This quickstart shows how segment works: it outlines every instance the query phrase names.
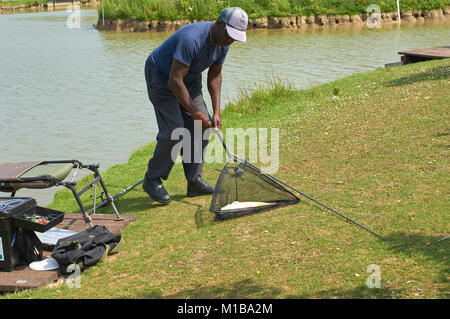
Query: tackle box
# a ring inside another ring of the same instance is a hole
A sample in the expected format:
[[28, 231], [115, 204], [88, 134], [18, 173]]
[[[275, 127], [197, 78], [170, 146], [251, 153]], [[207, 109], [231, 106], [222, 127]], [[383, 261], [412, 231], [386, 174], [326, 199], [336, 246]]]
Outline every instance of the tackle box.
[[[59, 211], [37, 206], [36, 200], [32, 198], [18, 197], [0, 197], [0, 271], [11, 271], [20, 262], [20, 255], [16, 240], [16, 233], [19, 228], [30, 231], [45, 232], [61, 222], [64, 218], [64, 212]], [[37, 215], [47, 220], [46, 224], [41, 224], [30, 220], [35, 217], [37, 221]]]

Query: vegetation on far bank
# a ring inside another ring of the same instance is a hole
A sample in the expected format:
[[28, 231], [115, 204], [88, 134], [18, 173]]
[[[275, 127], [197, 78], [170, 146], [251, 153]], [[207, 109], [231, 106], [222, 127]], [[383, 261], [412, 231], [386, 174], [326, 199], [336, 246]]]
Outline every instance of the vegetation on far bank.
[[[52, 2], [52, 0], [0, 0], [0, 7], [15, 8], [13, 7], [23, 6], [30, 7], [34, 5], [40, 5]], [[92, 2], [94, 1], [88, 0], [82, 0], [81, 3], [87, 3]], [[70, 2], [70, 0], [67, 1]]]
[[[188, 198], [182, 164], [176, 164], [165, 185], [173, 200], [168, 206], [152, 202], [139, 185], [115, 201], [121, 214], [134, 214], [137, 218], [122, 231], [124, 242], [120, 252], [82, 273], [79, 290], [64, 284], [3, 295], [3, 298], [330, 298], [448, 298], [450, 239], [442, 240], [450, 231], [448, 191], [448, 159], [450, 140], [449, 122], [450, 88], [450, 60], [446, 59], [360, 73], [306, 90], [297, 90], [276, 80], [269, 87], [257, 86], [252, 94], [243, 93], [240, 101], [227, 105], [223, 113], [224, 128], [279, 128], [279, 169], [275, 176], [413, 252], [414, 257], [397, 249], [304, 198], [297, 204], [223, 222], [214, 222], [209, 209], [211, 196]], [[156, 143], [150, 143], [137, 150], [126, 163], [113, 166], [101, 174], [113, 195], [142, 178]], [[63, 189], [57, 192], [51, 208], [78, 213], [79, 209], [70, 191]], [[212, 183], [216, 181], [224, 163], [207, 163], [202, 176]], [[378, 265], [381, 277], [381, 288], [368, 288], [369, 265]], [[91, 189], [83, 195], [87, 207], [92, 206]], [[92, 177], [85, 177], [77, 187], [84, 187]], [[102, 207], [98, 213], [113, 213], [109, 207]], [[211, 148], [217, 139], [211, 137]]]
[[[259, 1], [243, 0], [133, 0], [103, 0], [104, 17], [110, 20], [134, 17], [138, 20], [148, 21], [153, 20], [164, 20], [168, 21], [181, 20], [216, 20], [223, 8], [234, 6], [240, 7], [246, 11], [250, 18], [269, 17], [280, 17], [300, 15], [331, 14], [357, 14], [367, 12], [367, 7], [371, 4], [377, 4], [383, 13], [397, 11], [396, 0], [278, 0], [265, 0]], [[450, 6], [450, 0], [401, 0], [401, 10], [428, 9], [443, 9]], [[99, 15], [103, 8], [99, 7]]]
[[0, 7], [14, 7], [22, 5], [29, 6], [33, 5], [34, 4], [43, 4], [48, 2], [51, 0], [0, 0]]

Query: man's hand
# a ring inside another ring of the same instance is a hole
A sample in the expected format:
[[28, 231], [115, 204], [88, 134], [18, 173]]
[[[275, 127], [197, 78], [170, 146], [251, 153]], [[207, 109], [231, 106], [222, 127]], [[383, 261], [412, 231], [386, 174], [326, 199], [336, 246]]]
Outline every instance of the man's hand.
[[194, 120], [198, 120], [202, 121], [202, 129], [203, 131], [209, 128], [211, 128], [212, 124], [208, 117], [203, 114], [202, 112], [198, 111], [192, 115]]
[[221, 117], [220, 119], [220, 114], [214, 113], [212, 119], [213, 123], [212, 123], [214, 128], [220, 130], [222, 126]]

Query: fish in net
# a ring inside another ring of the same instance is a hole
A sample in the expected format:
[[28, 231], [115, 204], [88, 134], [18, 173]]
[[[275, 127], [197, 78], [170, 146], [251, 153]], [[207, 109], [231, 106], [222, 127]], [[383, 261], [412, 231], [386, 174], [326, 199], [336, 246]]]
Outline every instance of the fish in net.
[[269, 175], [264, 173], [260, 170], [247, 162], [228, 162], [222, 170], [217, 182], [211, 204], [210, 211], [216, 213], [216, 220], [223, 220], [235, 217], [238, 217], [258, 212], [262, 210], [270, 209], [286, 205], [298, 203], [300, 199], [275, 180]]

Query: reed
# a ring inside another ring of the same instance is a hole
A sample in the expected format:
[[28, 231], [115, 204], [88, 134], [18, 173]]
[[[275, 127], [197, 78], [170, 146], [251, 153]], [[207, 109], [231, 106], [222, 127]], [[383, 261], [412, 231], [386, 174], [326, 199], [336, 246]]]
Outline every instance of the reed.
[[[366, 12], [367, 8], [370, 4], [377, 4], [383, 12], [392, 12], [397, 10], [396, 0], [298, 0], [263, 0], [259, 1], [245, 0], [131, 0], [104, 0], [102, 5], [107, 19], [113, 19], [134, 18], [147, 21], [154, 20], [188, 20], [192, 21], [199, 20], [215, 20], [223, 8], [237, 6], [245, 10], [250, 18], [269, 17], [280, 17], [300, 15], [331, 14], [357, 14]], [[440, 9], [450, 6], [450, 0], [401, 0], [401, 10], [409, 10]], [[103, 8], [99, 6], [99, 14]]]
[[43, 4], [49, 2], [49, 0], [0, 0], [0, 7], [13, 7], [23, 5], [30, 6], [28, 5], [39, 4]]

